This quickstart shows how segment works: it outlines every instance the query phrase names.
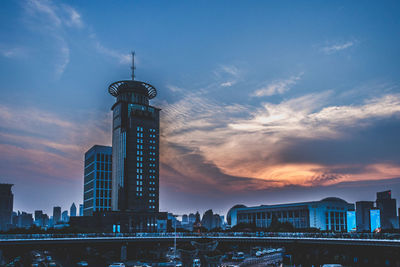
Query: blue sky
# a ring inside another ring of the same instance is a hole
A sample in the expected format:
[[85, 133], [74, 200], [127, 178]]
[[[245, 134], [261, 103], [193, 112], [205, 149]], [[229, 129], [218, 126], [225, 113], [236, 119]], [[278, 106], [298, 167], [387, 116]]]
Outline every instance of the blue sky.
[[342, 197], [347, 200], [374, 199], [376, 190], [392, 189], [395, 197], [400, 198], [399, 136], [400, 132], [400, 33], [399, 2], [395, 1], [324, 1], [61, 1], [26, 0], [2, 2], [0, 16], [0, 181], [14, 183], [15, 209], [31, 211], [36, 209], [51, 210], [52, 206], [61, 205], [65, 210], [73, 202], [82, 203], [83, 153], [94, 144], [111, 144], [110, 108], [115, 100], [107, 92], [107, 86], [113, 81], [130, 78], [130, 51], [136, 50], [136, 78], [153, 84], [158, 90], [158, 95], [151, 104], [162, 108], [161, 169], [161, 209], [180, 213], [211, 208], [222, 213], [237, 203], [252, 205], [319, 199], [329, 195]]

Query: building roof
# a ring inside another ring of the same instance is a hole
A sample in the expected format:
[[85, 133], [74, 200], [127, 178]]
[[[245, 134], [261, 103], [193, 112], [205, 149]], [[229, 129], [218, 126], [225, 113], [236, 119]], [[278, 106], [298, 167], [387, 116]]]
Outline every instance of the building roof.
[[122, 81], [118, 81], [113, 83], [108, 87], [108, 91], [112, 96], [116, 97], [122, 93], [127, 92], [132, 92], [141, 94], [146, 96], [150, 99], [156, 97], [157, 93], [157, 91], [155, 87], [145, 82], [138, 81], [132, 80], [126, 80]]

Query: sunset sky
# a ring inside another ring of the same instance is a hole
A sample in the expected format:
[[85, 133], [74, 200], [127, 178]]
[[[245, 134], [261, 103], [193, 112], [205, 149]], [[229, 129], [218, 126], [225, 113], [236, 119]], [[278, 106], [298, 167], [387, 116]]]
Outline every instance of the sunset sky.
[[73, 201], [78, 204], [83, 202], [83, 153], [95, 144], [111, 145], [111, 107], [115, 100], [107, 91], [108, 85], [116, 80], [130, 79], [130, 51], [136, 50], [136, 78], [156, 86], [158, 94], [151, 104], [161, 108], [160, 209], [180, 214], [211, 209], [223, 214], [235, 204], [253, 205], [315, 200], [330, 196], [340, 197], [350, 202], [361, 200], [375, 200], [375, 191], [392, 189], [394, 197], [400, 199], [400, 1], [129, 1], [82, 1], [6, 0], [0, 4], [0, 182], [14, 184], [14, 210], [32, 211], [40, 209], [52, 214], [52, 207], [58, 205], [67, 210]]

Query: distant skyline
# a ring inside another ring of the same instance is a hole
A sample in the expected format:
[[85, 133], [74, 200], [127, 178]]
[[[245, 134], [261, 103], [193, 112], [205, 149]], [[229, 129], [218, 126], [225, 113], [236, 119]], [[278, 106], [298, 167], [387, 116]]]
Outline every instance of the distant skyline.
[[80, 204], [83, 200], [83, 153], [94, 145], [111, 145], [111, 109], [115, 99], [107, 93], [108, 84], [118, 80], [130, 79], [130, 52], [136, 50], [136, 78], [156, 86], [159, 95], [151, 104], [161, 108], [160, 210], [181, 214], [210, 209], [223, 215], [235, 204], [256, 205], [315, 200], [330, 196], [340, 197], [350, 202], [361, 200], [375, 200], [375, 192], [391, 189], [395, 198], [400, 199], [400, 16], [400, 1], [363, 2], [279, 1], [90, 1], [8, 0], [1, 3], [0, 20], [0, 183], [14, 183], [14, 210], [32, 212], [36, 209], [52, 214], [53, 205], [68, 210], [72, 203]]

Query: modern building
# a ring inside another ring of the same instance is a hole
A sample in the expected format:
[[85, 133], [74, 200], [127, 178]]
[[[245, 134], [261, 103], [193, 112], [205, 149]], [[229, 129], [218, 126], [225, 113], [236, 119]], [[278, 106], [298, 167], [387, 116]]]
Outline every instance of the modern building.
[[13, 205], [13, 194], [11, 188], [14, 185], [10, 184], [0, 184], [0, 230], [3, 231], [8, 230], [11, 225], [12, 221]]
[[370, 201], [359, 201], [357, 202], [356, 203], [356, 228], [357, 232], [371, 231], [370, 230], [370, 225], [371, 227], [370, 218], [370, 210], [374, 208], [374, 202]]
[[61, 207], [55, 206], [53, 209], [53, 225], [57, 224], [57, 223], [61, 222]]
[[196, 219], [196, 215], [192, 213], [190, 213], [188, 217], [189, 223], [191, 223], [191, 224], [195, 223]]
[[71, 207], [70, 208], [70, 217], [75, 217], [77, 214], [77, 209], [75, 203], [72, 203]]
[[208, 230], [209, 230], [222, 227], [222, 223], [220, 215], [216, 214], [215, 215], [211, 209], [209, 210], [207, 210], [204, 214], [201, 221], [201, 225], [207, 229]]
[[228, 211], [227, 216], [227, 223], [230, 227], [234, 226], [238, 224], [237, 221], [237, 210], [240, 208], [248, 208], [245, 205], [239, 204], [234, 206]]
[[83, 216], [83, 204], [79, 204], [79, 216]]
[[32, 214], [18, 211], [18, 213], [13, 217], [13, 221], [16, 227], [21, 228], [30, 228], [33, 224], [33, 218]]
[[[90, 199], [94, 198], [95, 189], [85, 188], [85, 199], [89, 199], [84, 204], [84, 217], [72, 217], [69, 225], [84, 228], [96, 229], [107, 232], [111, 231], [122, 232], [148, 232], [165, 231], [168, 217], [166, 212], [159, 212], [159, 109], [150, 105], [149, 101], [156, 96], [157, 92], [155, 88], [148, 83], [134, 80], [134, 62], [132, 62], [132, 80], [117, 81], [108, 86], [108, 92], [117, 99], [111, 109], [113, 113], [112, 138], [112, 178], [111, 211], [107, 209], [97, 209], [97, 203], [93, 205], [93, 216], [87, 216], [87, 210], [90, 210]], [[94, 176], [86, 177], [95, 170], [88, 166], [95, 160], [88, 158], [87, 169], [85, 174], [85, 185], [94, 179]], [[99, 208], [109, 206], [101, 206], [101, 201]], [[90, 185], [94, 187], [94, 182]]]
[[354, 211], [347, 211], [347, 232], [355, 232], [356, 230], [356, 212]]
[[47, 225], [48, 221], [48, 216], [45, 214], [44, 214], [42, 210], [36, 210], [34, 213], [34, 224], [39, 227], [42, 227]]
[[69, 220], [68, 211], [66, 210], [62, 212], [62, 222], [67, 223]]
[[318, 201], [272, 205], [264, 205], [253, 207], [245, 207], [237, 206], [237, 208], [233, 208], [228, 212], [227, 219], [231, 226], [241, 223], [253, 224], [258, 227], [268, 228], [270, 225], [274, 216], [280, 223], [287, 222], [291, 223], [296, 228], [301, 229], [316, 228], [325, 231], [343, 232], [347, 230], [347, 222], [346, 215], [348, 210], [354, 210], [354, 204], [351, 204], [342, 199], [334, 197], [330, 197]]
[[112, 107], [113, 115], [112, 138], [113, 171], [112, 176], [113, 185], [112, 188], [112, 211], [118, 211], [141, 212], [159, 212], [159, 109], [150, 105], [149, 100], [154, 98], [157, 94], [156, 88], [145, 82], [134, 80], [134, 62], [132, 65], [132, 80], [128, 80], [118, 81], [111, 84], [108, 89], [109, 93], [116, 98], [116, 102]]
[[188, 224], [189, 223], [188, 216], [189, 215], [185, 214], [183, 215], [182, 216], [182, 224]]
[[381, 228], [381, 215], [380, 217], [381, 212], [380, 209], [376, 208], [374, 208], [370, 210], [370, 231], [373, 232], [380, 232]]
[[384, 229], [393, 229], [398, 228], [397, 212], [396, 203], [396, 199], [391, 198], [391, 190], [387, 190], [389, 191], [377, 192], [376, 207], [380, 210], [381, 228]]
[[108, 146], [95, 145], [85, 153], [84, 174], [84, 199], [83, 216], [91, 216], [96, 211], [111, 211], [112, 176], [112, 148]]

